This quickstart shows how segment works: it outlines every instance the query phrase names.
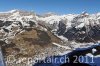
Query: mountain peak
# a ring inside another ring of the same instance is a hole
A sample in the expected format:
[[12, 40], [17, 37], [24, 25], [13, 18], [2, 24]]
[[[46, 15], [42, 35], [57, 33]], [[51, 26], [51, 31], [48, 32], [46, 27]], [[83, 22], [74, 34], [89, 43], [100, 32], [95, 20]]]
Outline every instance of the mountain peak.
[[16, 9], [8, 11], [10, 13], [12, 13], [17, 11], [19, 10]]
[[84, 12], [83, 10], [82, 15], [90, 15], [85, 11]]
[[48, 17], [53, 15], [57, 15], [56, 14], [52, 12], [47, 12], [49, 13], [46, 13], [42, 16]]

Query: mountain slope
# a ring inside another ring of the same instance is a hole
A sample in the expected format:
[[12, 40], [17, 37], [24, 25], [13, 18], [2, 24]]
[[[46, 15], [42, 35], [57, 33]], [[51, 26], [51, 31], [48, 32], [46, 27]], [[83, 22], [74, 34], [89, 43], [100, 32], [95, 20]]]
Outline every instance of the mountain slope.
[[[22, 61], [21, 59], [21, 61], [17, 58], [28, 57], [33, 57], [34, 61], [35, 60], [37, 59], [34, 59], [35, 55], [41, 55], [42, 53], [44, 54], [43, 58], [47, 57], [49, 55], [56, 55], [70, 52], [75, 49], [77, 48], [81, 48], [90, 46], [99, 41], [100, 39], [100, 13], [94, 14], [89, 14], [85, 12], [84, 12], [81, 14], [75, 14], [59, 15], [50, 13], [43, 16], [37, 14], [33, 12], [24, 11], [20, 10], [11, 10], [13, 11], [4, 12], [0, 13], [0, 39], [2, 48], [5, 58], [10, 55], [14, 55], [17, 59], [19, 61], [15, 61], [21, 63]], [[2, 43], [3, 41], [3, 45]]]

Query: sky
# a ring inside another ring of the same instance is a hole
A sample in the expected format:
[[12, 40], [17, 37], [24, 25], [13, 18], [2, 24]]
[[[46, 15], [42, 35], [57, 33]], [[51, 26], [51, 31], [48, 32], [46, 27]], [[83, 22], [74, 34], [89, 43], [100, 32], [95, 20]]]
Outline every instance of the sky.
[[25, 10], [29, 11], [33, 11], [39, 14], [48, 13], [49, 12], [53, 12], [59, 14], [67, 14], [74, 13], [72, 14], [76, 13], [80, 13], [84, 11], [87, 11], [89, 13], [95, 13], [100, 12], [100, 0], [0, 0], [0, 12], [5, 11], [13, 10], [14, 9]]

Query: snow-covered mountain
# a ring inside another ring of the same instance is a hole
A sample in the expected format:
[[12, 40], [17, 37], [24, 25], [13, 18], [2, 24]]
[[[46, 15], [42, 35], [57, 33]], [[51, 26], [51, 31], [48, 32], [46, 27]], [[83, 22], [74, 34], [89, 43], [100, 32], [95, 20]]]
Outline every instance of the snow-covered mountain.
[[[48, 13], [43, 16], [44, 15], [39, 15], [33, 12], [26, 11], [20, 10], [10, 10], [12, 11], [4, 12], [0, 12], [0, 41], [4, 42], [4, 44], [2, 45], [4, 49], [3, 51], [4, 51], [6, 55], [4, 56], [7, 56], [11, 54], [16, 56], [17, 55], [31, 57], [34, 55], [36, 55], [38, 52], [38, 55], [42, 53], [43, 51], [44, 55], [46, 52], [51, 52], [47, 54], [51, 55], [58, 54], [62, 54], [66, 51], [71, 51], [77, 48], [87, 47], [93, 45], [93, 41], [95, 43], [99, 41], [100, 39], [100, 13], [92, 14], [88, 14], [87, 12], [83, 12], [80, 14], [73, 14], [59, 15], [51, 13]], [[54, 50], [50, 49], [53, 48]], [[47, 49], [49, 48], [50, 50]], [[40, 49], [37, 49], [38, 48]]]
[[100, 13], [92, 14], [88, 14], [87, 12], [83, 12], [80, 14], [73, 14], [59, 15], [51, 13], [46, 13], [50, 15], [48, 16], [40, 16], [33, 12], [31, 12], [20, 10], [10, 10], [12, 11], [4, 12], [0, 12], [0, 31], [1, 35], [0, 36], [0, 40], [5, 40], [6, 42], [6, 38], [8, 41], [8, 38], [12, 38], [13, 37], [17, 34], [27, 30], [31, 28], [39, 28], [40, 30], [49, 31], [53, 33], [54, 35], [63, 40], [64, 39], [66, 38], [66, 41], [67, 39], [71, 41], [73, 40], [81, 42], [94, 42], [100, 39], [99, 36], [100, 38]]
[[[70, 40], [75, 40], [73, 39], [78, 40], [85, 40], [83, 39], [87, 38], [87, 34], [89, 34], [91, 38], [92, 37], [94, 36], [92, 35], [99, 36], [94, 34], [99, 34], [100, 33], [99, 28], [100, 30], [100, 14], [99, 13], [95, 14], [89, 14], [86, 12], [82, 12], [82, 14], [74, 14], [60, 15], [52, 15], [48, 17], [43, 18], [39, 18], [39, 22], [42, 26], [43, 25], [48, 28], [53, 32], [60, 36], [62, 35], [62, 36], [66, 37]], [[83, 35], [81, 37], [78, 35]], [[73, 37], [70, 37], [71, 36]]]
[[12, 11], [4, 12], [0, 13], [0, 31], [1, 35], [0, 36], [1, 40], [5, 40], [11, 37], [11, 38], [15, 36], [16, 34], [21, 32], [22, 31], [27, 28], [31, 28], [35, 27], [37, 23], [35, 18], [35, 14], [32, 12], [23, 11], [19, 10], [10, 10]]

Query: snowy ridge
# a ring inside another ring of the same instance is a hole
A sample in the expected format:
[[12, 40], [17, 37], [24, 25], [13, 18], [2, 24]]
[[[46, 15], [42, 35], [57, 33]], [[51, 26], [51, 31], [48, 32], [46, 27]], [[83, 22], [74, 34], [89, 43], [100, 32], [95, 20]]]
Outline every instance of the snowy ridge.
[[[37, 24], [34, 14], [35, 13], [31, 14], [31, 12], [22, 11], [18, 10], [12, 10], [7, 12], [1, 13], [0, 14], [1, 18], [0, 16], [0, 34], [1, 32], [0, 36], [0, 40], [3, 40], [7, 42], [5, 43], [8, 43], [8, 39], [13, 39], [14, 36], [17, 36], [15, 35], [23, 31], [28, 28], [32, 28], [38, 25]], [[3, 17], [2, 15], [3, 13]], [[5, 15], [6, 14], [8, 15]]]
[[[41, 17], [32, 12], [25, 11], [19, 10], [12, 10], [4, 13], [0, 13], [0, 16], [1, 24], [0, 24], [2, 29], [0, 30], [4, 30], [3, 33], [6, 29], [6, 31], [8, 30], [10, 32], [14, 32], [10, 29], [12, 29], [12, 27], [17, 27], [18, 30], [16, 31], [24, 30], [22, 29], [27, 27], [28, 28], [34, 27], [33, 26], [35, 23], [35, 26], [42, 26], [41, 29], [43, 28], [47, 30], [49, 30], [57, 36], [60, 36], [58, 37], [63, 36], [67, 38], [70, 39], [72, 38], [69, 38], [69, 34], [74, 33], [71, 31], [75, 30], [74, 31], [77, 35], [75, 36], [86, 34], [86, 32], [90, 32], [92, 28], [96, 27], [97, 30], [99, 30], [99, 27], [96, 26], [100, 26], [100, 13], [94, 14], [89, 14], [86, 12], [82, 12], [82, 14], [72, 14], [62, 15], [58, 15], [50, 13], [49, 12], [49, 16]], [[78, 40], [85, 40], [83, 39], [87, 36], [83, 37], [80, 38], [80, 36]], [[73, 39], [73, 36], [72, 37]]]
[[[24, 30], [22, 29], [27, 27], [29, 28], [33, 27], [34, 23], [36, 27], [37, 26], [42, 26], [41, 29], [44, 28], [46, 31], [49, 30], [56, 35], [57, 35], [59, 36], [57, 37], [62, 36], [66, 37], [66, 33], [71, 29], [73, 30], [74, 27], [76, 31], [78, 30], [79, 32], [84, 26], [88, 32], [90, 31], [92, 27], [96, 26], [98, 28], [95, 28], [99, 30], [99, 27], [97, 26], [100, 26], [100, 13], [94, 14], [89, 14], [86, 12], [82, 12], [82, 14], [72, 14], [62, 15], [58, 15], [50, 13], [49, 12], [49, 16], [41, 17], [37, 15], [33, 12], [24, 11], [20, 10], [10, 10], [12, 11], [4, 12], [5, 13], [1, 12], [0, 14], [1, 18], [0, 16], [1, 26], [1, 31], [6, 32], [4, 31], [9, 32], [13, 32], [12, 30], [13, 26], [15, 29], [15, 26], [18, 30], [16, 31]], [[81, 30], [82, 31], [77, 33], [84, 34], [86, 33], [86, 31]], [[68, 36], [67, 37], [68, 39]]]
[[[57, 30], [58, 29], [58, 25], [60, 21], [63, 22], [65, 22], [66, 28], [73, 27], [78, 28], [82, 28], [82, 27], [90, 25], [91, 26], [100, 25], [100, 14], [99, 13], [95, 14], [89, 14], [85, 12], [82, 12], [82, 14], [74, 14], [60, 15], [52, 15], [48, 17], [44, 17], [37, 19], [41, 21], [41, 22], [44, 21], [42, 22], [48, 25], [45, 25], [51, 28], [51, 27], [55, 27], [51, 29], [56, 29]], [[56, 25], [55, 26], [55, 24], [56, 24]]]
[[[33, 28], [34, 30], [32, 33], [32, 35], [35, 34], [35, 28], [36, 29], [37, 29], [44, 32], [48, 32], [47, 34], [49, 34], [49, 32], [54, 36], [56, 37], [54, 41], [58, 40], [56, 41], [60, 43], [53, 42], [52, 45], [55, 46], [57, 47], [55, 48], [61, 48], [65, 50], [63, 50], [62, 51], [66, 50], [65, 51], [67, 52], [62, 53], [61, 51], [60, 55], [61, 53], [62, 55], [76, 49], [76, 48], [80, 49], [80, 48], [82, 49], [87, 48], [93, 45], [94, 45], [95, 41], [96, 41], [100, 40], [100, 13], [94, 14], [89, 14], [86, 12], [82, 12], [82, 14], [74, 14], [58, 15], [50, 13], [48, 13], [48, 14], [44, 16], [40, 16], [36, 14], [33, 12], [24, 11], [20, 10], [10, 10], [12, 11], [5, 12], [1, 12], [0, 15], [0, 40], [1, 40], [7, 43], [8, 44], [12, 43], [9, 41], [12, 39], [22, 32], [27, 32], [32, 30]], [[40, 31], [36, 31], [36, 35], [39, 36], [40, 34], [40, 40], [37, 40], [33, 39], [38, 42], [39, 41], [41, 42], [41, 33], [42, 32], [38, 33]], [[92, 53], [96, 53], [98, 50], [94, 48], [91, 51]], [[28, 37], [29, 41], [31, 39], [33, 40], [32, 38]], [[86, 41], [90, 41], [86, 43], [85, 43]], [[44, 42], [46, 40], [45, 38]], [[34, 43], [34, 42], [35, 41], [31, 42]], [[92, 42], [93, 40], [94, 42], [94, 43]], [[44, 38], [44, 33], [43, 36]], [[50, 34], [49, 36], [51, 36]], [[52, 39], [51, 37], [50, 39]], [[58, 39], [59, 37], [59, 41]], [[58, 52], [59, 50], [57, 50]], [[60, 53], [59, 52], [58, 53], [58, 54]], [[29, 37], [29, 34], [28, 35]], [[33, 52], [33, 49], [32, 50]]]

